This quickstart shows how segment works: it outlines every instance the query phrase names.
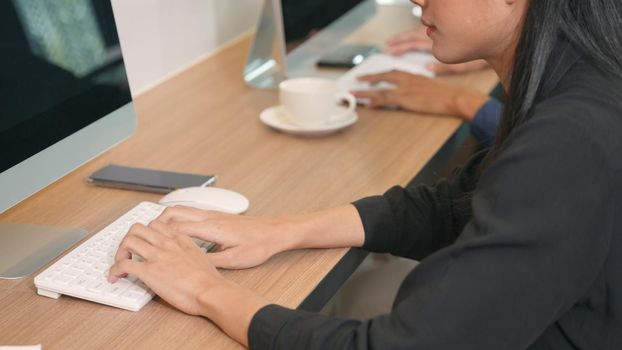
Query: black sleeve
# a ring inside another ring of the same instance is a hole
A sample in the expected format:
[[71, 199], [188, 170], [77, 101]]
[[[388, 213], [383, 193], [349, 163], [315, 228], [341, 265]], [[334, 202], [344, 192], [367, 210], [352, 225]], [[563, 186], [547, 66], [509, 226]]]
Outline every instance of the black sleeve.
[[273, 305], [265, 307], [254, 316], [249, 329], [250, 349], [507, 349], [525, 349], [566, 312], [584, 295], [602, 268], [608, 253], [617, 203], [609, 186], [615, 176], [605, 152], [585, 130], [585, 126], [563, 115], [553, 118], [544, 118], [526, 123], [508, 139], [508, 147], [483, 175], [473, 198], [473, 219], [468, 223], [455, 243], [427, 257], [404, 281], [391, 313], [365, 321], [346, 320], [286, 309]]
[[487, 151], [481, 151], [470, 159], [462, 168], [456, 169], [448, 179], [443, 179], [432, 186], [422, 185], [406, 188], [396, 186], [387, 191], [384, 195], [364, 198], [353, 203], [360, 215], [365, 230], [365, 242], [363, 248], [373, 252], [389, 253], [399, 256], [420, 260], [435, 251], [453, 243], [471, 216], [470, 199], [478, 177], [481, 162], [485, 159]]

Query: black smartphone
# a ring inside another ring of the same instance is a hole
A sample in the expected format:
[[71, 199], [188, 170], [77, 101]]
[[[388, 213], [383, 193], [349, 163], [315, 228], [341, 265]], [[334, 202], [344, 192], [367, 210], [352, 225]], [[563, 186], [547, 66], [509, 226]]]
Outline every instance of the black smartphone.
[[318, 60], [317, 65], [321, 67], [351, 68], [364, 61], [364, 59], [373, 54], [379, 52], [377, 46], [357, 44], [344, 44], [337, 47], [337, 48], [323, 56]]
[[110, 164], [103, 168], [98, 170], [89, 176], [87, 180], [93, 184], [109, 187], [162, 193], [166, 193], [181, 188], [199, 186], [208, 186], [214, 184], [218, 178], [214, 175], [203, 175], [139, 168]]

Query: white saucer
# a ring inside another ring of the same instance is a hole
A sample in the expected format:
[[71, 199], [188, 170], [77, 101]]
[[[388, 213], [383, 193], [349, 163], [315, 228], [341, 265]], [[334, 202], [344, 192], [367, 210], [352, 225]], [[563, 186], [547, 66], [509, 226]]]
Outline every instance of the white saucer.
[[[319, 136], [332, 133], [348, 127], [357, 122], [358, 116], [356, 112], [349, 113], [344, 117], [338, 120], [331, 121], [323, 125], [311, 127], [302, 127], [290, 123], [287, 118], [286, 113], [281, 105], [277, 105], [266, 109], [260, 113], [260, 120], [265, 124], [277, 130], [295, 135], [314, 136]], [[341, 110], [346, 110], [346, 107], [337, 107]]]

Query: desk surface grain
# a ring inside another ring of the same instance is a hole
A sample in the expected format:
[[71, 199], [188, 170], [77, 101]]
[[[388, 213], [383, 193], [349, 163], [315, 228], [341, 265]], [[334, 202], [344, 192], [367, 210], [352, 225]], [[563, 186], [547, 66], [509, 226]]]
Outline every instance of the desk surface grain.
[[[364, 196], [378, 194], [395, 184], [405, 185], [418, 172], [461, 124], [454, 118], [415, 115], [407, 112], [358, 110], [360, 121], [348, 129], [329, 136], [316, 138], [296, 137], [271, 130], [260, 122], [258, 116], [263, 109], [277, 104], [277, 92], [255, 90], [244, 86], [241, 75], [250, 40], [244, 39], [134, 99], [139, 125], [135, 135], [1, 215], [0, 220], [5, 222], [80, 227], [94, 233], [141, 201], [157, 201], [160, 196], [156, 194], [110, 189], [88, 185], [85, 180], [90, 173], [111, 162], [135, 166], [196, 173], [213, 173], [219, 176], [218, 186], [241, 192], [251, 200], [248, 216], [267, 216], [306, 212], [343, 204]], [[208, 320], [182, 314], [157, 297], [139, 312], [130, 312], [64, 296], [57, 300], [38, 296], [31, 277], [15, 281], [0, 280], [0, 345], [43, 344], [43, 349], [154, 348], [206, 348], [223, 349], [240, 347]], [[309, 294], [348, 250], [344, 249], [311, 249], [282, 253], [258, 268], [236, 271], [222, 271], [227, 277], [262, 294], [275, 303], [294, 308]], [[486, 91], [496, 82], [494, 73], [486, 71], [452, 80]]]

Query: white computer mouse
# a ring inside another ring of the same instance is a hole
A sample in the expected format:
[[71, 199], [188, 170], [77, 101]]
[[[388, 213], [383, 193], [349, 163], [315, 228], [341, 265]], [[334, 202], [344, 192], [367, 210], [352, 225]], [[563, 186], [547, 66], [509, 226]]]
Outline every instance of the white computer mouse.
[[242, 195], [236, 192], [220, 188], [210, 187], [191, 187], [172, 191], [160, 199], [159, 203], [166, 206], [182, 205], [202, 209], [219, 211], [227, 213], [238, 214], [245, 212], [249, 206], [249, 200]]

